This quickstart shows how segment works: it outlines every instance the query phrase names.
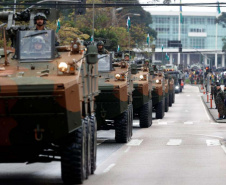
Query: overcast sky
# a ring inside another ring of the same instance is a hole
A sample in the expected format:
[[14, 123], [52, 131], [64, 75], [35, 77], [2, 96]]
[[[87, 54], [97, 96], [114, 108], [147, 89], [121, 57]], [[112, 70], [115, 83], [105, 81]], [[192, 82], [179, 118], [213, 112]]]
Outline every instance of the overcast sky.
[[[187, 11], [204, 12], [215, 12], [217, 11], [216, 7], [206, 8], [208, 7], [184, 7], [183, 6], [182, 11]], [[151, 12], [154, 11], [179, 11], [179, 7], [171, 7], [167, 6], [161, 7], [156, 6], [152, 7], [144, 7], [144, 9]], [[184, 3], [214, 3], [218, 1], [216, 0], [181, 0], [183, 4]], [[151, 0], [138, 0], [141, 1], [139, 2], [144, 4], [146, 3], [150, 3], [153, 1]], [[180, 0], [171, 0], [172, 3], [170, 4], [176, 3], [176, 4], [180, 3]], [[221, 12], [226, 12], [226, 7], [221, 7]], [[226, 0], [219, 0], [219, 2], [226, 2]], [[160, 0], [162, 4], [163, 1], [164, 0]]]

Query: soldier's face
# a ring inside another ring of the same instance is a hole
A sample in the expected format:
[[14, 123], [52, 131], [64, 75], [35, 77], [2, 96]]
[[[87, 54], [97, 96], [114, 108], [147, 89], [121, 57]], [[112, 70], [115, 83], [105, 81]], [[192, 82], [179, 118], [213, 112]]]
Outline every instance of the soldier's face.
[[37, 19], [36, 23], [38, 26], [42, 26], [44, 24], [44, 20], [42, 19]]
[[129, 61], [129, 56], [125, 56], [125, 60], [128, 61]]
[[104, 47], [101, 45], [100, 45], [98, 46], [98, 50], [100, 50]]
[[38, 43], [36, 43], [34, 47], [35, 47], [35, 50], [39, 50], [38, 51], [42, 49], [42, 44]]

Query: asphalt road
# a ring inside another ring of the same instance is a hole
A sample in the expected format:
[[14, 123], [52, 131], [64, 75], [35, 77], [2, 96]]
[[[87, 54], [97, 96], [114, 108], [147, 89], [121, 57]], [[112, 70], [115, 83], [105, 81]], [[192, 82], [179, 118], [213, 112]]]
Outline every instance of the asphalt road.
[[[187, 85], [181, 94], [176, 94], [176, 101], [162, 120], [154, 120], [152, 127], [145, 129], [139, 129], [137, 120], [134, 121], [134, 131], [133, 138], [129, 144], [116, 144], [114, 141], [114, 131], [98, 131], [98, 148], [97, 169], [94, 175], [90, 176], [84, 183], [86, 185], [142, 185], [197, 185], [214, 185], [225, 185], [226, 181], [226, 151], [223, 145], [219, 142], [226, 137], [226, 124], [217, 124], [212, 121], [205, 108], [202, 101], [197, 87]], [[28, 165], [24, 164], [0, 164], [0, 185], [31, 185], [35, 184], [44, 185], [61, 185], [60, 162], [52, 162], [50, 163], [36, 163]]]

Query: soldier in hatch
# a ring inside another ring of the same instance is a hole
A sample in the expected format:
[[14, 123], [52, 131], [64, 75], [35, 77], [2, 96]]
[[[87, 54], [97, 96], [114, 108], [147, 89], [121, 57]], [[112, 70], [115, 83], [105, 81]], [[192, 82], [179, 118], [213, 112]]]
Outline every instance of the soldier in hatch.
[[107, 51], [104, 47], [104, 42], [102, 41], [98, 41], [97, 45], [98, 53], [98, 54], [102, 55], [103, 54], [109, 54], [108, 49]]
[[130, 56], [129, 53], [125, 53], [124, 57], [124, 61], [129, 61], [130, 60]]

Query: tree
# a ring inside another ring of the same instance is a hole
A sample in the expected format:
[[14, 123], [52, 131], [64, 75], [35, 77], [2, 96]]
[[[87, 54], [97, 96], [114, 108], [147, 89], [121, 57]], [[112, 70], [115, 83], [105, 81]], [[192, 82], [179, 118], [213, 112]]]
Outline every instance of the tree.
[[[224, 27], [225, 29], [226, 27], [226, 12], [222, 12], [222, 15], [220, 16], [216, 19], [216, 23], [218, 23]], [[225, 36], [222, 40], [223, 44], [222, 51], [226, 51], [226, 38]]]

